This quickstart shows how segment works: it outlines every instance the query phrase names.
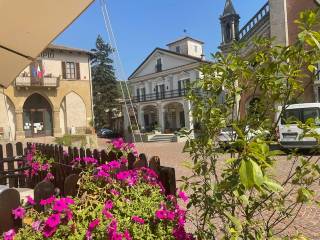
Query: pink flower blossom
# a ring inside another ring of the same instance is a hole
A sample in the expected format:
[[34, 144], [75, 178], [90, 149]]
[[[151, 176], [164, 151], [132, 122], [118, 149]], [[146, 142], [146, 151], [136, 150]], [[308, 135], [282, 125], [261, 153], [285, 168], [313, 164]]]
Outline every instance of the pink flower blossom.
[[27, 204], [32, 205], [30, 206], [34, 206], [36, 203], [32, 197], [31, 196], [27, 196]]
[[127, 230], [125, 230], [123, 237], [127, 240], [132, 240], [132, 238], [129, 231]]
[[91, 222], [90, 223], [87, 230], [86, 235], [86, 239], [88, 240], [92, 239], [92, 233], [96, 227], [100, 224], [100, 220], [98, 219], [96, 219]]
[[114, 147], [115, 148], [119, 150], [121, 150], [125, 145], [125, 143], [123, 139], [121, 138], [119, 138], [114, 140], [113, 139], [112, 144]]
[[13, 216], [14, 214], [14, 219], [23, 219], [25, 215], [25, 211], [26, 212], [24, 208], [20, 207], [19, 207], [13, 210], [12, 211]]
[[48, 172], [45, 178], [45, 180], [49, 181], [53, 181], [54, 179], [54, 175], [53, 174], [49, 172], [49, 174]]
[[132, 216], [131, 220], [132, 218], [132, 222], [133, 221], [140, 224], [144, 224], [145, 222], [145, 220], [144, 219], [137, 216]]
[[40, 201], [40, 205], [42, 205], [43, 206], [52, 204], [56, 199], [53, 195], [52, 197], [51, 197], [47, 199], [43, 199]]
[[42, 221], [36, 221], [32, 223], [32, 229], [36, 231], [39, 231], [40, 230], [41, 222]]
[[49, 226], [50, 228], [54, 228], [58, 225], [60, 224], [60, 214], [53, 214], [46, 220], [45, 224]]
[[60, 199], [61, 200], [57, 200], [54, 204], [52, 209], [55, 211], [60, 213], [64, 211], [68, 208], [68, 206], [65, 202], [64, 200]]
[[102, 211], [103, 215], [107, 218], [105, 219], [112, 219], [113, 218], [113, 214], [104, 208]]
[[178, 194], [178, 197], [182, 199], [184, 202], [188, 202], [189, 200], [189, 199], [186, 193], [182, 191], [181, 190]]
[[49, 225], [45, 225], [42, 233], [44, 237], [49, 238], [57, 231], [57, 227], [50, 227]]
[[14, 240], [14, 238], [15, 234], [16, 234], [14, 229], [12, 229], [8, 231], [3, 234], [3, 239], [6, 240]]
[[115, 190], [116, 189], [111, 189], [110, 191], [112, 195], [117, 196], [121, 195], [120, 194], [119, 191]]
[[113, 202], [110, 200], [108, 200], [105, 204], [104, 208], [109, 210], [113, 208]]

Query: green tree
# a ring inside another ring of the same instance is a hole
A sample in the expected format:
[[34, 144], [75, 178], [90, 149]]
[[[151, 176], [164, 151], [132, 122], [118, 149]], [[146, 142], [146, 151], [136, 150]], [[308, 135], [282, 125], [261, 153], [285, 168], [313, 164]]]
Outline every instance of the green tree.
[[[273, 140], [272, 136], [279, 120], [274, 121], [273, 117], [278, 110], [277, 106], [285, 107], [288, 103], [297, 100], [304, 90], [303, 81], [314, 78], [315, 65], [320, 57], [320, 34], [312, 29], [319, 24], [319, 12], [308, 11], [301, 13], [300, 18], [297, 22], [301, 30], [296, 43], [290, 46], [276, 46], [268, 39], [257, 39], [252, 42], [235, 45], [233, 52], [224, 57], [220, 52], [214, 55], [214, 63], [202, 66], [203, 78], [194, 83], [187, 98], [193, 103], [193, 115], [196, 122], [201, 122], [201, 135], [195, 139], [191, 139], [186, 143], [185, 151], [190, 153], [194, 161], [191, 167], [193, 173], [192, 177], [184, 177], [184, 187], [190, 191], [190, 203], [188, 207], [192, 208], [195, 214], [194, 222], [198, 239], [278, 239], [282, 237], [295, 238], [287, 235], [286, 231], [294, 221], [305, 204], [311, 203], [317, 205], [314, 186], [318, 184], [320, 177], [319, 157], [298, 155], [294, 150], [287, 155], [288, 169], [284, 169], [281, 176], [274, 176], [279, 151], [271, 151], [269, 147]], [[249, 92], [255, 97], [259, 95], [259, 100], [253, 103], [249, 112], [245, 117], [240, 117], [236, 107], [240, 97]], [[221, 130], [232, 125], [234, 133], [229, 148], [220, 149], [217, 144]], [[319, 143], [320, 137], [314, 130], [315, 126], [314, 120], [309, 119], [306, 123], [299, 123], [299, 127], [303, 130], [305, 136], [314, 137]], [[244, 48], [252, 47], [252, 51], [244, 57], [242, 53]], [[225, 102], [221, 103], [217, 96], [225, 94]]]
[[92, 63], [93, 95], [94, 110], [95, 122], [95, 128], [98, 129], [106, 126], [110, 127], [112, 123], [112, 117], [113, 109], [117, 108], [119, 104], [118, 100], [120, 96], [118, 85], [115, 75], [115, 71], [113, 65], [113, 61], [110, 57], [114, 50], [112, 48], [109, 44], [105, 43], [101, 36], [99, 35], [96, 41], [96, 48], [91, 50], [93, 54], [91, 58]]

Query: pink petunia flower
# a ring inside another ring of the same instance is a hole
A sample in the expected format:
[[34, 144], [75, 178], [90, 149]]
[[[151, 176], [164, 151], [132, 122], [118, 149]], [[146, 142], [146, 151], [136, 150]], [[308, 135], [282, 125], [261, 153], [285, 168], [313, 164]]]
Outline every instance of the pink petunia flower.
[[113, 208], [113, 202], [110, 200], [108, 200], [105, 204], [104, 208], [109, 210]]
[[27, 196], [27, 204], [32, 205], [30, 206], [34, 206], [36, 203], [32, 197], [31, 196]]
[[181, 191], [178, 193], [178, 197], [182, 199], [184, 202], [188, 202], [189, 200], [189, 198], [185, 192]]
[[49, 225], [45, 225], [44, 229], [43, 229], [42, 233], [44, 237], [49, 238], [57, 231], [57, 227], [50, 227]]
[[14, 214], [14, 219], [23, 219], [25, 215], [26, 212], [24, 208], [20, 207], [17, 208], [13, 210], [12, 211], [13, 216]]
[[107, 218], [105, 219], [112, 219], [113, 218], [113, 214], [104, 208], [102, 211], [103, 215]]
[[132, 240], [132, 238], [129, 231], [127, 230], [125, 230], [123, 237], [127, 240]]
[[53, 195], [52, 197], [51, 197], [47, 199], [43, 199], [40, 201], [40, 205], [42, 205], [43, 206], [52, 204], [56, 199]]
[[14, 238], [16, 234], [14, 229], [12, 229], [8, 231], [3, 234], [3, 239], [6, 240], [14, 240]]
[[86, 235], [86, 239], [88, 240], [92, 239], [92, 231], [100, 224], [100, 220], [98, 219], [96, 219], [91, 222], [90, 223], [87, 230]]
[[145, 222], [145, 220], [144, 219], [139, 217], [140, 216], [132, 216], [131, 220], [132, 218], [132, 222], [133, 221], [140, 224], [144, 224]]
[[54, 228], [59, 225], [61, 220], [60, 218], [60, 214], [53, 214], [46, 220], [45, 224], [46, 222], [46, 225], [50, 227], [50, 228]]
[[111, 189], [110, 191], [112, 195], [117, 196], [121, 195], [120, 194], [119, 191], [115, 190], [116, 189]]

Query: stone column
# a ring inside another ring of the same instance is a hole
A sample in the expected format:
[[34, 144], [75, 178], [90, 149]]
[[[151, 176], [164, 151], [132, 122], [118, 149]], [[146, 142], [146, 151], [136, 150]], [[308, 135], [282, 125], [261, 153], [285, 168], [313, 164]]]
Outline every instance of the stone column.
[[16, 117], [16, 140], [20, 140], [25, 139], [25, 133], [23, 127], [23, 110], [17, 110], [15, 111]]
[[[184, 105], [185, 122], [185, 125], [188, 130], [194, 129], [193, 116], [192, 117], [191, 103], [190, 101], [186, 101]], [[194, 137], [194, 133], [192, 131], [191, 136], [192, 137]]]
[[165, 129], [164, 116], [164, 110], [162, 106], [162, 104], [158, 104], [158, 110], [159, 122], [158, 122], [161, 129], [162, 134], [163, 133]]
[[60, 125], [60, 110], [58, 109], [54, 109], [53, 112], [53, 133], [54, 137], [59, 137], [63, 134], [62, 133]]

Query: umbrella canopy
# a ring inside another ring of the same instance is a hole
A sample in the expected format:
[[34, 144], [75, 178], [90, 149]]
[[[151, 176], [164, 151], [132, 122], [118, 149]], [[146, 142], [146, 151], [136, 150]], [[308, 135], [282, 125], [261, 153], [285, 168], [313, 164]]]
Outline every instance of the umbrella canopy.
[[37, 58], [37, 57], [47, 46], [51, 42], [79, 16], [94, 0], [0, 0], [0, 22], [2, 23], [0, 29], [0, 85], [7, 88], [13, 80], [19, 75], [21, 71]]

